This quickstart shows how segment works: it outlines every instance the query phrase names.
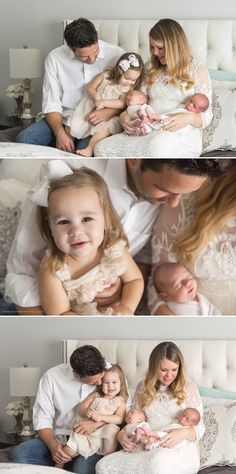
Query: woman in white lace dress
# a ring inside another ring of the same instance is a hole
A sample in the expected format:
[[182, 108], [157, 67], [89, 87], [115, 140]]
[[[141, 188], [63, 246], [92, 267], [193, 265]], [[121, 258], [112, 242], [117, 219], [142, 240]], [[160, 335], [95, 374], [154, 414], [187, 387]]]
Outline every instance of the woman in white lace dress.
[[[186, 379], [184, 362], [182, 354], [177, 346], [171, 342], [163, 342], [155, 347], [150, 355], [148, 370], [144, 381], [138, 384], [135, 395], [135, 407], [143, 410], [152, 430], [158, 430], [166, 424], [174, 422], [184, 408], [193, 407], [197, 409], [201, 416], [200, 422], [194, 427], [187, 427], [181, 430], [175, 429], [162, 438], [162, 445], [150, 451], [143, 450], [141, 446], [137, 446], [128, 436], [125, 430], [120, 431], [118, 438], [124, 449], [111, 455], [104, 457], [96, 466], [96, 474], [196, 474], [199, 469], [199, 461], [198, 442], [204, 432], [204, 426], [202, 420], [202, 403], [196, 385]], [[188, 441], [184, 447], [177, 446], [183, 439]]]
[[[225, 167], [231, 161], [232, 166], [225, 175], [212, 182], [208, 182], [198, 191], [187, 196], [183, 196], [178, 207], [173, 208], [163, 205], [153, 230], [152, 246], [153, 274], [157, 265], [166, 262], [179, 262], [187, 266], [192, 275], [197, 279], [199, 291], [220, 310], [221, 314], [236, 315], [236, 164], [234, 160], [225, 160]], [[151, 276], [149, 287], [149, 293], [148, 300], [151, 314], [167, 315], [165, 302], [161, 301], [153, 285]]]
[[146, 67], [147, 71], [144, 89], [149, 98], [149, 104], [154, 110], [156, 114], [167, 113], [174, 109], [182, 107], [189, 96], [195, 93], [204, 93], [209, 99], [209, 109], [202, 113], [177, 113], [170, 115], [170, 119], [163, 129], [142, 137], [132, 136], [136, 132], [126, 111], [121, 115], [120, 119], [125, 132], [104, 140], [96, 147], [95, 152], [96, 156], [102, 156], [163, 157], [195, 157], [200, 156], [202, 149], [202, 129], [209, 125], [212, 118], [212, 96], [211, 81], [206, 67], [200, 63], [197, 59], [192, 57], [185, 34], [180, 24], [171, 19], [163, 19], [154, 25], [149, 34], [151, 57]]

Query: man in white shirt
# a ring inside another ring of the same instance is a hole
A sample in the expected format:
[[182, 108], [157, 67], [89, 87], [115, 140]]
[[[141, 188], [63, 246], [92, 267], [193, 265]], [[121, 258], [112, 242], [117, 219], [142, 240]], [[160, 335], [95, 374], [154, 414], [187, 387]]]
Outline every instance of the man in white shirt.
[[[45, 72], [43, 88], [43, 103], [42, 110], [46, 118], [38, 122], [31, 125], [20, 132], [16, 137], [16, 141], [22, 143], [28, 143], [49, 146], [55, 144], [58, 149], [73, 153], [75, 150], [75, 144], [72, 138], [66, 134], [63, 125], [76, 107], [83, 96], [84, 92], [84, 86], [90, 82], [96, 75], [113, 66], [124, 52], [123, 48], [98, 40], [98, 35], [94, 25], [88, 19], [80, 18], [68, 24], [65, 29], [64, 36], [66, 44], [63, 45], [51, 51], [45, 61]], [[104, 120], [107, 120], [118, 113], [113, 109], [94, 110], [89, 117], [89, 121], [94, 125]]]
[[[66, 164], [73, 169], [78, 168], [83, 165], [91, 168], [98, 172], [106, 181], [113, 204], [121, 219], [122, 224], [130, 242], [130, 251], [137, 261], [146, 264], [151, 264], [151, 256], [142, 254], [137, 255], [150, 239], [153, 225], [161, 203], [166, 203], [173, 207], [177, 206], [182, 195], [197, 190], [204, 182], [208, 176], [215, 177], [223, 173], [227, 165], [232, 160], [210, 159], [194, 159], [102, 159], [84, 160], [80, 159], [66, 160]], [[36, 223], [36, 206], [31, 200], [29, 196], [25, 204], [15, 238], [8, 259], [8, 272], [6, 280], [6, 296], [18, 306], [21, 314], [40, 314], [37, 279], [39, 265], [45, 250], [45, 243], [40, 235]], [[41, 180], [47, 178], [47, 163], [41, 171]]]
[[104, 424], [103, 422], [95, 422], [91, 420], [82, 420], [75, 423], [75, 420], [79, 418], [75, 407], [101, 384], [105, 369], [111, 365], [106, 362], [97, 348], [89, 345], [85, 345], [76, 349], [72, 354], [70, 358], [70, 365], [64, 364], [59, 365], [48, 370], [43, 376], [40, 381], [33, 411], [33, 417], [34, 427], [37, 432], [38, 437], [32, 440], [26, 441], [14, 448], [11, 454], [11, 461], [15, 463], [20, 463], [52, 466], [56, 463], [71, 463], [67, 466], [72, 468], [73, 472], [81, 474], [95, 474], [95, 463], [102, 457], [96, 454], [86, 459], [81, 456], [76, 457], [71, 462], [71, 458], [63, 452], [62, 448], [66, 441], [73, 427], [76, 426], [75, 431], [84, 434], [89, 434]]

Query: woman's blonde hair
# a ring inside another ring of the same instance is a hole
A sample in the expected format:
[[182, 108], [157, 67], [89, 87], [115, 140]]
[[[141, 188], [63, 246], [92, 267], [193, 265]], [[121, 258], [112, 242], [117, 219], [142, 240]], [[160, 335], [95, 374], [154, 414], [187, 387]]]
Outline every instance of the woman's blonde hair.
[[131, 69], [140, 72], [140, 74], [133, 87], [132, 88], [136, 90], [139, 89], [143, 81], [144, 77], [144, 64], [142, 59], [140, 55], [136, 53], [131, 52], [127, 53], [124, 53], [117, 61], [113, 68], [109, 69], [107, 75], [107, 79], [111, 81], [113, 83], [117, 84], [121, 78], [124, 74], [125, 71], [122, 69], [120, 65], [121, 61], [125, 60], [129, 60], [129, 55], [134, 55], [137, 59], [139, 63], [139, 65], [137, 66], [133, 66], [130, 62], [129, 69]]
[[216, 234], [221, 231], [228, 220], [236, 216], [236, 164], [233, 164], [231, 168], [222, 176], [213, 181], [209, 180], [196, 192], [196, 206], [194, 222], [177, 238], [176, 249], [178, 257], [190, 263], [194, 258], [195, 255], [201, 251]]
[[188, 89], [193, 86], [194, 82], [189, 73], [189, 67], [192, 59], [187, 39], [183, 29], [179, 23], [171, 19], [160, 19], [152, 28], [149, 33], [150, 38], [154, 40], [163, 43], [165, 54], [166, 64], [162, 65], [159, 60], [154, 54], [152, 46], [150, 46], [151, 58], [151, 64], [150, 68], [147, 72], [147, 82], [148, 86], [151, 86], [159, 75], [167, 68], [168, 74], [168, 83], [175, 85], [182, 89]]
[[[117, 373], [119, 377], [120, 381], [120, 391], [118, 395], [123, 397], [124, 401], [127, 402], [129, 396], [128, 393], [127, 386], [124, 373], [121, 367], [117, 364], [112, 364], [111, 368], [105, 369], [105, 373], [112, 372]], [[104, 396], [104, 393], [102, 391], [102, 385], [101, 385], [98, 390], [98, 393], [102, 396]]]
[[155, 347], [150, 355], [148, 371], [147, 372], [144, 383], [144, 390], [139, 394], [138, 399], [139, 404], [142, 409], [146, 406], [150, 405], [155, 399], [160, 389], [160, 382], [158, 376], [162, 361], [166, 359], [178, 365], [178, 372], [176, 377], [168, 388], [170, 395], [177, 400], [178, 405], [182, 404], [186, 398], [185, 388], [186, 380], [184, 362], [183, 356], [179, 348], [172, 342], [162, 342]]
[[[124, 239], [128, 245], [128, 240], [123, 230], [119, 217], [112, 204], [107, 185], [102, 177], [96, 172], [89, 168], [82, 167], [77, 170], [73, 170], [73, 174], [67, 175], [61, 178], [51, 180], [49, 184], [48, 199], [54, 190], [66, 188], [70, 187], [79, 188], [89, 187], [95, 191], [98, 197], [104, 216], [105, 227], [104, 232], [104, 239], [100, 247], [102, 249], [108, 248], [120, 239]], [[49, 208], [38, 206], [37, 213], [37, 221], [40, 232], [43, 238], [48, 244], [50, 251], [50, 255], [48, 261], [50, 271], [54, 272], [63, 266], [65, 259], [65, 254], [56, 247], [51, 231], [49, 221]]]

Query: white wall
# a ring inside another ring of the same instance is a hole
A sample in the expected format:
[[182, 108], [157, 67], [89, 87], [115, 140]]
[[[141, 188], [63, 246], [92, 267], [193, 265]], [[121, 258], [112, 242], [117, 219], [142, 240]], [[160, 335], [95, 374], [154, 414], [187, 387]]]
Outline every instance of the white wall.
[[209, 318], [170, 318], [148, 317], [112, 318], [78, 318], [20, 317], [0, 317], [0, 431], [12, 428], [13, 421], [11, 416], [5, 414], [5, 408], [9, 401], [15, 400], [10, 397], [9, 380], [9, 366], [20, 366], [26, 363], [32, 366], [41, 367], [42, 372], [61, 362], [60, 343], [62, 339], [153, 339], [200, 339], [231, 339], [235, 337], [236, 331], [236, 318], [232, 317]]
[[[117, 18], [129, 19], [134, 18], [155, 20], [162, 17], [183, 18], [209, 19], [222, 18], [235, 18], [235, 0], [226, 0], [222, 2], [217, 2], [200, 0], [194, 3], [188, 0], [182, 0], [175, 2], [168, 0], [158, 2], [154, 0], [147, 0], [143, 2], [135, 0], [85, 0], [68, 0], [64, 2], [57, 0], [41, 0], [37, 3], [30, 0], [1, 0], [0, 31], [0, 63], [1, 67], [0, 84], [0, 113], [11, 113], [14, 109], [14, 100], [6, 97], [5, 90], [9, 84], [16, 81], [9, 78], [9, 48], [16, 48], [21, 47], [26, 43], [30, 47], [41, 48], [43, 60], [51, 49], [60, 45], [62, 40], [62, 34], [60, 30], [60, 23], [63, 18], [76, 18], [80, 17], [112, 19]], [[41, 91], [42, 79], [33, 80], [35, 112], [39, 111], [41, 107]]]

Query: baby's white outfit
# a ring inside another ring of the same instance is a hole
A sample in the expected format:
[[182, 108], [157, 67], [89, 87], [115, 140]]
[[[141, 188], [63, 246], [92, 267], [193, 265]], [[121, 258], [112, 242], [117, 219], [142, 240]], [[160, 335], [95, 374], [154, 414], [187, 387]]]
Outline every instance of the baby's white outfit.
[[[104, 121], [94, 126], [89, 123], [87, 119], [88, 115], [94, 108], [94, 100], [86, 95], [79, 103], [74, 112], [69, 118], [67, 124], [71, 129], [71, 135], [76, 138], [80, 139], [90, 135], [93, 135], [100, 130], [105, 128], [109, 128], [111, 135], [121, 132], [122, 128], [120, 124], [120, 121], [118, 116], [113, 117], [109, 120], [105, 122]], [[96, 92], [100, 95], [102, 100], [115, 100], [119, 99], [122, 95], [130, 90], [130, 87], [119, 85], [121, 84], [113, 83], [107, 79], [108, 72], [106, 72], [102, 81], [99, 85]]]
[[[106, 423], [105, 425], [99, 428], [89, 435], [85, 436], [78, 433], [72, 432], [66, 444], [75, 451], [86, 458], [96, 453], [103, 455], [109, 454], [115, 450], [117, 445], [117, 434], [119, 430], [118, 426], [112, 423]], [[110, 399], [97, 395], [89, 407], [99, 413], [105, 415], [114, 415], [124, 398], [120, 396]]]
[[101, 314], [109, 315], [113, 314], [112, 308], [107, 308], [102, 314], [97, 308], [97, 304], [94, 300], [98, 292], [100, 292], [107, 288], [107, 282], [115, 282], [117, 278], [125, 272], [127, 266], [127, 262], [124, 255], [124, 248], [126, 247], [126, 243], [124, 240], [120, 240], [110, 247], [104, 250], [104, 253], [98, 265], [77, 279], [72, 279], [69, 270], [68, 265], [64, 264], [62, 268], [56, 272], [56, 274], [63, 284], [63, 286], [67, 293], [71, 306], [71, 310], [80, 315], [90, 315]]
[[[174, 315], [181, 316], [212, 316], [221, 315], [220, 311], [201, 293], [197, 292], [196, 296], [197, 296], [199, 301], [188, 301], [184, 303], [179, 303], [172, 301], [167, 301], [166, 303]], [[156, 308], [161, 305], [160, 304], [156, 306]]]

